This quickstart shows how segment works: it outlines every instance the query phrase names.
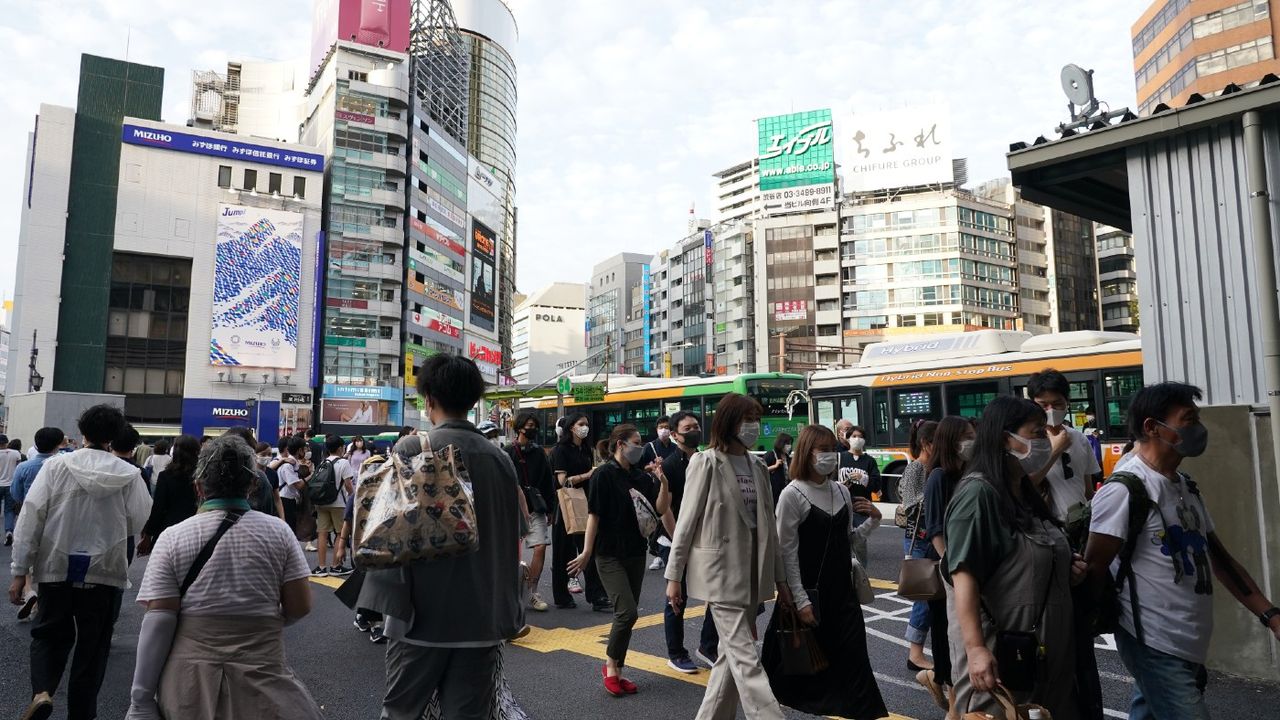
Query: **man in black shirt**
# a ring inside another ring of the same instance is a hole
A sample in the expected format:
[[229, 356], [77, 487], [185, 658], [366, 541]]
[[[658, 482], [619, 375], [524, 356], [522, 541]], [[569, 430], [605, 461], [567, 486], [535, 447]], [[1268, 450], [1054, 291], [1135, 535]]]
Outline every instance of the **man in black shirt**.
[[[677, 450], [663, 461], [662, 470], [667, 479], [671, 500], [671, 511], [663, 517], [663, 523], [668, 534], [673, 533], [682, 502], [689, 459], [697, 450], [702, 441], [699, 421], [696, 415], [682, 411], [674, 414], [670, 419]], [[684, 609], [687, 605], [687, 595], [679, 608], [674, 608], [667, 602], [664, 611], [664, 625], [669, 657], [668, 666], [680, 672], [691, 674], [696, 673], [697, 669], [684, 645]], [[708, 612], [704, 617], [697, 656], [709, 666], [713, 664], [718, 654], [719, 636]], [[668, 546], [663, 548], [664, 554], [670, 550]]]
[[534, 413], [524, 412], [517, 416], [514, 425], [516, 432], [515, 442], [506, 448], [514, 463], [529, 515], [529, 529], [525, 537], [525, 546], [532, 551], [528, 574], [528, 581], [532, 589], [529, 605], [531, 609], [541, 612], [547, 611], [549, 607], [536, 591], [544, 567], [547, 548], [552, 542], [553, 510], [557, 505], [554, 477], [545, 450], [535, 442], [539, 432], [539, 424]]
[[671, 438], [671, 426], [670, 419], [666, 416], [662, 416], [656, 422], [657, 427], [655, 439], [645, 444], [645, 450], [640, 466], [647, 466], [657, 460], [664, 461], [672, 455], [678, 452], [675, 442]]

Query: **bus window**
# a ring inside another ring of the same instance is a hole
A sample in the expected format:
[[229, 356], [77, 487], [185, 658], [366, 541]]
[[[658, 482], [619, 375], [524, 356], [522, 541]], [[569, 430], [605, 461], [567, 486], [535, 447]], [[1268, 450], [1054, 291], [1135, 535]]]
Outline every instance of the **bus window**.
[[851, 398], [840, 398], [840, 415], [841, 419], [849, 420], [854, 425], [858, 426], [862, 425], [860, 418], [860, 409], [861, 395], [856, 395]]
[[[747, 380], [745, 388], [746, 394], [756, 399], [764, 409], [763, 416], [780, 417], [788, 417], [787, 400], [791, 392], [797, 390], [802, 390], [804, 386], [803, 380], [795, 379], [762, 379], [760, 380]], [[793, 417], [808, 418], [808, 408], [806, 403], [802, 402], [796, 405], [793, 410]]]
[[996, 397], [999, 392], [998, 383], [970, 383], [946, 386], [947, 413], [968, 418], [973, 417], [979, 417], [986, 406]]
[[1130, 402], [1134, 394], [1143, 387], [1143, 378], [1141, 370], [1133, 370], [1104, 373], [1104, 392], [1108, 437], [1119, 439], [1127, 436], [1127, 416]]
[[897, 390], [893, 392], [893, 417], [894, 421], [893, 444], [903, 445], [908, 444], [912, 423], [917, 420], [941, 420], [940, 387], [927, 388], [914, 388], [906, 390]]
[[873, 433], [872, 444], [876, 447], [884, 447], [890, 445], [889, 422], [889, 399], [887, 390], [873, 390]]
[[1090, 408], [1095, 406], [1095, 400], [1093, 390], [1096, 379], [1092, 381], [1070, 381], [1070, 388], [1068, 421], [1074, 428], [1082, 428], [1086, 421], [1086, 411]]
[[656, 421], [660, 414], [660, 405], [652, 400], [645, 400], [626, 403], [624, 407], [624, 422], [635, 425], [640, 433], [643, 439], [648, 440], [656, 437]]
[[680, 400], [680, 410], [692, 413], [698, 417], [700, 425], [705, 427], [709, 427], [709, 422], [703, 420], [703, 399], [700, 397], [694, 397], [690, 398], [684, 398]]
[[831, 400], [817, 400], [816, 403], [817, 413], [815, 417], [815, 422], [819, 425], [830, 428], [834, 426], [835, 420], [835, 401]]

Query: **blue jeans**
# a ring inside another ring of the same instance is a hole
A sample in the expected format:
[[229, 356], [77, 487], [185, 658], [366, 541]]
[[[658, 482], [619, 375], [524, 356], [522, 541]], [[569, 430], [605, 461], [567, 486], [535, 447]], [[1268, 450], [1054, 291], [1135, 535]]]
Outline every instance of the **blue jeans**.
[[10, 487], [0, 487], [0, 502], [3, 506], [3, 514], [4, 532], [9, 533], [13, 532], [16, 520], [16, 515], [15, 511], [16, 507], [14, 500], [10, 493]]
[[1207, 678], [1204, 666], [1181, 659], [1146, 646], [1121, 628], [1115, 634], [1118, 650], [1123, 663], [1135, 680], [1128, 720], [1209, 720], [1210, 716], [1204, 700], [1203, 691]]
[[[684, 644], [684, 610], [688, 602], [687, 590], [682, 583], [682, 593], [685, 601], [680, 610], [676, 610], [668, 603], [664, 603], [664, 626], [669, 658], [674, 660], [680, 657], [688, 657], [688, 652]], [[719, 637], [710, 612], [708, 608], [703, 621], [698, 647], [707, 657], [714, 658], [718, 653]]]
[[[931, 624], [930, 608], [927, 602], [914, 602], [905, 633], [905, 639], [912, 644], [924, 645], [927, 639]], [[911, 539], [904, 537], [903, 543], [904, 553], [914, 558], [925, 558], [930, 547], [929, 543], [922, 541], [917, 541], [913, 543]]]

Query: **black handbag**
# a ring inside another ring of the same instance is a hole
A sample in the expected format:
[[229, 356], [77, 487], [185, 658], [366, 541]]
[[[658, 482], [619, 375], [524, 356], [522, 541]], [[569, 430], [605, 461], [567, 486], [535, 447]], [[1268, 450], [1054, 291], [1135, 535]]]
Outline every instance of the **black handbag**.
[[549, 514], [550, 511], [545, 500], [540, 492], [529, 484], [529, 477], [527, 461], [522, 452], [517, 448], [517, 453], [519, 457], [519, 462], [523, 477], [523, 482], [521, 488], [525, 495], [527, 507], [528, 511], [532, 514], [539, 514], [544, 515]]
[[781, 614], [777, 628], [782, 668], [784, 675], [815, 675], [826, 669], [829, 663], [817, 640], [814, 630], [800, 622], [797, 613], [789, 607], [779, 605], [774, 611]]

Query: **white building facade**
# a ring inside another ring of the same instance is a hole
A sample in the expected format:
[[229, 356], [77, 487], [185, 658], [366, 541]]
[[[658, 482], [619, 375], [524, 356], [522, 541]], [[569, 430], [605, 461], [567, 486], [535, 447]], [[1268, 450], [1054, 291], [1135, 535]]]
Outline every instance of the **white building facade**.
[[536, 291], [516, 306], [513, 322], [513, 377], [518, 384], [536, 384], [545, 382], [561, 373], [568, 373], [578, 363], [587, 358], [586, 337], [586, 302], [587, 288], [584, 284], [556, 282]]

